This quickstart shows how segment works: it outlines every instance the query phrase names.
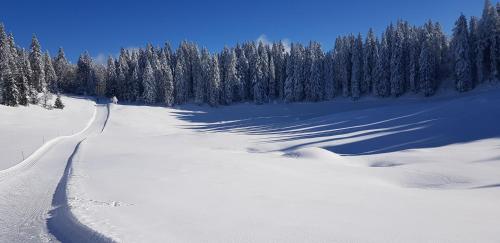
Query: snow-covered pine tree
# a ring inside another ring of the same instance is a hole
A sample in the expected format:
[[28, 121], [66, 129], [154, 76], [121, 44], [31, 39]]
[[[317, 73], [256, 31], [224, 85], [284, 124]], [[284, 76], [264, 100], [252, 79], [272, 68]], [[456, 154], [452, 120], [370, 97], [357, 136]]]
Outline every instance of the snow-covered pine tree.
[[304, 47], [300, 44], [296, 44], [295, 47], [295, 52], [293, 58], [294, 69], [293, 74], [293, 93], [294, 101], [298, 102], [303, 101], [304, 97], [305, 97], [304, 88], [304, 81], [305, 81], [303, 68], [304, 70], [305, 51]]
[[155, 79], [153, 69], [150, 63], [147, 59], [146, 64], [142, 78], [143, 91], [142, 96], [142, 100], [147, 104], [152, 104], [156, 101], [155, 88]]
[[273, 44], [272, 50], [272, 54], [275, 70], [275, 87], [276, 97], [280, 99], [284, 99], [284, 85], [286, 77], [286, 69], [285, 54], [286, 52], [285, 47], [282, 41]]
[[310, 42], [308, 49], [308, 62], [306, 63], [304, 68], [309, 68], [309, 77], [307, 77], [308, 82], [307, 83], [306, 96], [306, 100], [315, 102], [319, 101], [323, 99], [324, 75], [323, 67], [324, 55], [321, 46], [318, 42]]
[[238, 78], [236, 69], [237, 63], [236, 55], [234, 49], [230, 49], [227, 47], [225, 47], [222, 53], [221, 63], [222, 67], [222, 75], [221, 79], [223, 86], [224, 90], [223, 95], [223, 100], [224, 104], [229, 105], [235, 101], [240, 100], [239, 94], [240, 90], [240, 82]]
[[326, 53], [323, 63], [324, 73], [324, 89], [323, 96], [325, 100], [330, 100], [334, 98], [336, 91], [335, 81], [334, 60], [334, 52], [330, 51]]
[[43, 89], [46, 88], [45, 71], [44, 73], [45, 68], [44, 67], [43, 58], [39, 41], [35, 35], [33, 35], [32, 39], [30, 57], [30, 61], [32, 72], [32, 78], [31, 83], [37, 92], [42, 92]]
[[361, 87], [361, 93], [363, 94], [372, 92], [372, 85], [374, 82], [375, 76], [374, 78], [375, 73], [376, 65], [377, 60], [376, 59], [378, 51], [378, 42], [375, 36], [373, 29], [370, 28], [367, 36], [365, 42], [364, 50], [363, 71], [364, 78]]
[[479, 22], [478, 29], [477, 61], [478, 63], [478, 77], [480, 82], [490, 80], [490, 81], [495, 79], [498, 72], [497, 69], [497, 59], [495, 51], [498, 45], [496, 39], [497, 25], [498, 17], [498, 13], [493, 5], [492, 5], [490, 0], [485, 0], [485, 3], [482, 16]]
[[244, 51], [238, 44], [236, 48], [235, 47], [235, 52], [237, 56], [237, 62], [236, 69], [237, 79], [239, 82], [239, 97], [243, 100], [247, 100], [249, 96], [250, 95], [246, 92], [249, 88], [247, 86], [249, 82], [248, 80], [249, 78], [249, 65], [248, 60]]
[[57, 94], [56, 100], [55, 100], [54, 104], [54, 108], [59, 109], [64, 109], [65, 106], [62, 101], [61, 98], [60, 94]]
[[472, 88], [472, 79], [470, 53], [469, 46], [470, 48], [467, 20], [465, 16], [462, 13], [461, 15], [455, 24], [455, 28], [453, 30], [453, 38], [451, 44], [451, 49], [453, 53], [454, 67], [454, 73], [456, 88], [458, 91], [463, 92], [468, 90]]
[[13, 58], [13, 56], [9, 38], [5, 33], [2, 24], [0, 27], [0, 96], [0, 104], [11, 106], [17, 106], [18, 104], [19, 94], [18, 90], [15, 76], [17, 71]]
[[390, 63], [390, 69], [391, 77], [390, 75], [391, 90], [391, 94], [396, 97], [397, 97], [403, 94], [405, 90], [404, 83], [405, 85], [404, 78], [404, 70], [405, 70], [403, 58], [403, 35], [400, 28], [397, 28], [394, 33], [392, 45], [392, 55]]
[[425, 96], [432, 96], [435, 92], [436, 81], [435, 68], [435, 61], [436, 59], [433, 53], [432, 40], [429, 39], [431, 38], [428, 33], [424, 40], [422, 48], [419, 59], [419, 65], [420, 89]]
[[413, 93], [418, 93], [419, 89], [419, 60], [421, 49], [421, 44], [420, 37], [422, 32], [420, 28], [415, 27], [411, 29], [411, 33], [409, 43], [409, 49], [410, 47], [409, 54], [409, 88]]
[[115, 96], [117, 95], [118, 85], [117, 80], [118, 82], [116, 66], [116, 62], [112, 56], [109, 56], [107, 61], [106, 70], [106, 77], [107, 83], [106, 92], [106, 96], [111, 97]]
[[175, 97], [175, 103], [177, 104], [181, 104], [185, 102], [186, 102], [186, 83], [184, 79], [185, 78], [184, 71], [185, 70], [184, 65], [183, 67], [184, 62], [181, 55], [178, 55], [176, 59], [178, 59], [177, 60], [174, 72], [174, 83], [175, 89], [174, 87], [175, 93], [174, 91]]
[[88, 52], [84, 52], [79, 58], [77, 65], [76, 77], [76, 81], [78, 89], [75, 91], [80, 94], [93, 95], [95, 90], [95, 82], [92, 71], [92, 59], [89, 54]]
[[294, 64], [296, 53], [296, 45], [292, 43], [290, 52], [286, 57], [286, 77], [284, 85], [284, 101], [287, 102], [293, 102], [294, 98], [294, 70], [295, 64]]
[[356, 39], [352, 48], [352, 52], [351, 61], [352, 65], [351, 86], [351, 97], [354, 99], [359, 99], [361, 95], [361, 90], [362, 92], [361, 86], [364, 82], [363, 80], [364, 76], [363, 71], [363, 58], [364, 60], [363, 51], [363, 41], [360, 33]]
[[65, 54], [63, 48], [61, 48], [63, 47], [59, 48], [58, 53], [54, 60], [53, 65], [54, 69], [57, 79], [57, 83], [60, 89], [60, 91], [70, 92], [71, 86], [70, 82], [72, 82], [71, 78], [69, 74], [70, 70], [70, 65], [65, 56]]
[[342, 91], [343, 94], [342, 84], [344, 64], [343, 66], [343, 56], [342, 52], [343, 46], [343, 38], [341, 37], [337, 37], [335, 41], [335, 43], [333, 53], [333, 69], [334, 79], [333, 83], [335, 92], [340, 91]]
[[59, 86], [57, 82], [57, 76], [55, 70], [53, 66], [52, 60], [48, 51], [46, 51], [44, 55], [44, 69], [46, 84], [47, 82], [47, 87], [50, 92], [55, 93], [59, 92]]
[[[261, 42], [260, 42], [258, 46], [258, 56], [257, 81], [258, 81], [254, 87], [254, 96], [254, 100], [257, 104], [261, 104], [269, 100], [268, 94], [269, 86], [269, 63], [268, 46]], [[259, 92], [257, 95], [255, 92]]]
[[27, 88], [26, 93], [28, 97], [28, 103], [35, 104], [38, 102], [37, 92], [30, 82], [32, 75], [31, 65], [29, 59], [29, 53], [25, 50], [23, 48], [22, 52], [21, 61], [20, 59], [21, 64], [20, 65], [24, 76], [26, 80], [25, 80]]
[[270, 100], [275, 100], [277, 97], [277, 90], [276, 88], [277, 86], [276, 81], [277, 83], [276, 76], [276, 71], [275, 62], [273, 56], [271, 56], [269, 60], [269, 92], [268, 90]]
[[217, 106], [219, 105], [220, 95], [220, 75], [218, 58], [215, 54], [211, 59], [210, 72], [209, 76], [208, 89], [208, 101], [209, 105], [213, 106]]
[[341, 51], [342, 67], [342, 71], [341, 69], [342, 75], [342, 84], [341, 82], [342, 88], [342, 92], [344, 97], [348, 97], [351, 96], [351, 90], [352, 68], [352, 58], [355, 40], [356, 39], [353, 34], [343, 38]]
[[19, 93], [18, 103], [21, 105], [26, 106], [29, 104], [29, 87], [28, 82], [29, 76], [28, 76], [24, 66], [24, 58], [27, 58], [27, 55], [25, 51], [21, 49], [18, 49], [17, 52], [16, 63], [18, 69], [18, 73], [17, 86]]
[[472, 84], [473, 87], [477, 84], [479, 80], [478, 73], [478, 66], [479, 62], [477, 61], [478, 39], [478, 22], [477, 18], [473, 16], [473, 17], [470, 18], [469, 27], [469, 50], [470, 54], [469, 54], [471, 62], [471, 66]]
[[0, 23], [0, 104], [4, 104], [4, 97], [5, 93], [4, 86], [5, 85], [3, 75], [7, 73], [8, 65], [9, 63], [7, 58], [8, 54], [7, 50], [7, 46], [5, 45], [7, 36], [5, 30], [3, 23]]
[[143, 91], [142, 80], [142, 73], [140, 69], [138, 52], [133, 51], [135, 52], [132, 52], [131, 57], [129, 62], [130, 72], [129, 77], [127, 80], [127, 100], [130, 101], [134, 102], [135, 101], [140, 100], [140, 95], [141, 95]]
[[115, 63], [117, 74], [117, 86], [116, 95], [119, 100], [125, 100], [126, 95], [127, 77], [129, 72], [128, 57], [127, 51], [123, 48], [121, 48], [119, 57], [116, 64]]
[[8, 106], [17, 106], [18, 104], [19, 96], [19, 92], [17, 88], [16, 79], [15, 81], [15, 76], [11, 71], [10, 67], [8, 68], [3, 70], [2, 76], [3, 82], [3, 91], [4, 89], [3, 104], [4, 104]]
[[388, 34], [383, 34], [379, 49], [379, 54], [378, 54], [376, 70], [375, 71], [376, 85], [374, 85], [374, 90], [377, 96], [386, 97], [390, 95], [391, 85], [390, 79], [391, 75], [390, 68], [390, 48], [388, 44]]
[[168, 53], [164, 48], [163, 54], [160, 59], [160, 63], [162, 72], [162, 77], [163, 81], [161, 83], [163, 84], [162, 89], [164, 90], [160, 93], [164, 96], [162, 102], [166, 105], [171, 107], [174, 103], [174, 80], [171, 67], [169, 63], [168, 54]]

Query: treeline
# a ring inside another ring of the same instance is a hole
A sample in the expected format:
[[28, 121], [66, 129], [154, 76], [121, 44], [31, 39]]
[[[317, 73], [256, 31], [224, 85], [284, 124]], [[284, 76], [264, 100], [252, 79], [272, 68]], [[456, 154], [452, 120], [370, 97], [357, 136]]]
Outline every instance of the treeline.
[[200, 104], [207, 103], [213, 106], [230, 104], [235, 102], [250, 101], [260, 104], [276, 100], [290, 102], [330, 100], [339, 95], [355, 99], [371, 94], [382, 97], [397, 97], [409, 92], [432, 96], [445, 80], [453, 79], [457, 90], [461, 92], [471, 90], [482, 82], [500, 80], [500, 2], [495, 6], [486, 0], [482, 18], [460, 16], [456, 22], [451, 40], [444, 34], [439, 24], [429, 21], [422, 26], [413, 26], [404, 21], [389, 25], [379, 39], [371, 28], [364, 39], [360, 34], [337, 37], [334, 49], [325, 53], [319, 43], [311, 42], [306, 46], [294, 42], [289, 49], [281, 42], [270, 44], [250, 42], [239, 44], [232, 48], [226, 47], [219, 53], [212, 54], [205, 48], [201, 49], [194, 43], [184, 41], [174, 52], [168, 43], [161, 47], [148, 46], [138, 50], [122, 50], [117, 58], [110, 57], [105, 65], [95, 64], [87, 51], [81, 55], [76, 65], [70, 64], [66, 59], [62, 48], [53, 60], [48, 53], [43, 53], [35, 36], [28, 52], [16, 46], [12, 35], [6, 35], [2, 25], [0, 31], [0, 103], [13, 106], [39, 102], [40, 98], [50, 93], [61, 92], [112, 97], [116, 96], [120, 101], [170, 105], [191, 102]]

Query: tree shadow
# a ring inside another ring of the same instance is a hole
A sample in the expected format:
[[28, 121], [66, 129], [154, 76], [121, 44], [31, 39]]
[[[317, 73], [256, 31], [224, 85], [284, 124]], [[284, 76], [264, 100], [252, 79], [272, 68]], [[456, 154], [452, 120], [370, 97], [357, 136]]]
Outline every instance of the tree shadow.
[[280, 150], [286, 151], [308, 146], [320, 147], [339, 154], [350, 155], [360, 155], [384, 153], [412, 149], [439, 147], [451, 144], [472, 142], [477, 140], [500, 137], [500, 92], [495, 90], [485, 92], [466, 94], [444, 99], [442, 97], [414, 99], [369, 99], [356, 102], [343, 100], [329, 102], [262, 105], [243, 104], [214, 108], [192, 105], [184, 105], [172, 112], [177, 118], [190, 122], [184, 128], [208, 132], [223, 132], [266, 135], [260, 142], [265, 143], [286, 143], [286, 147]]

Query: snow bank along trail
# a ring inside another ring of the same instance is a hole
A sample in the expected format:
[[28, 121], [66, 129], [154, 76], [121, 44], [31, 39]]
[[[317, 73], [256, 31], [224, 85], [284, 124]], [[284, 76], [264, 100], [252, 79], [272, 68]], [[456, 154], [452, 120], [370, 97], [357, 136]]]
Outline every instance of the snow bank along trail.
[[[85, 226], [78, 227], [77, 221], [72, 221], [69, 214], [64, 214], [66, 210], [58, 210], [59, 206], [64, 209], [65, 205], [65, 193], [61, 193], [61, 190], [65, 191], [65, 181], [70, 169], [71, 162], [77, 155], [78, 145], [88, 137], [101, 133], [108, 117], [109, 109], [104, 105], [96, 105], [96, 110], [92, 120], [84, 130], [71, 136], [60, 137], [52, 140], [34, 153], [23, 162], [0, 173], [0, 230], [0, 242], [46, 242], [58, 240], [66, 241], [71, 239], [62, 237], [57, 231], [60, 227], [59, 223], [65, 223], [65, 230], [71, 230], [68, 226], [74, 226], [73, 230], [68, 232], [75, 236], [82, 237], [79, 233]], [[70, 220], [73, 224], [69, 224]]]

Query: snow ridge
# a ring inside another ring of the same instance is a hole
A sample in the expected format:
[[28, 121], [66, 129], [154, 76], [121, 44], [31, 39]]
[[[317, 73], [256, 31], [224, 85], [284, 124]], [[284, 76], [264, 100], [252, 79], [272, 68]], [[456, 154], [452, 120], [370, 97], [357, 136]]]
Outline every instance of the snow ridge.
[[55, 207], [49, 213], [50, 216], [47, 220], [47, 225], [49, 232], [62, 242], [114, 242], [113, 240], [93, 230], [87, 226], [80, 223], [72, 213], [69, 207], [68, 202], [67, 191], [68, 179], [71, 174], [71, 168], [75, 155], [77, 155], [81, 145], [86, 139], [79, 142], [68, 160], [63, 176], [59, 182], [53, 196], [52, 205]]
[[[75, 157], [78, 153], [81, 145], [88, 137], [81, 140], [75, 147], [74, 151], [69, 158], [65, 168], [64, 173], [58, 184], [53, 196], [52, 203], [53, 208], [49, 213], [50, 216], [47, 220], [47, 226], [50, 233], [62, 242], [114, 242], [113, 240], [103, 235], [78, 221], [78, 220], [71, 211], [68, 202], [67, 190], [68, 180], [72, 173], [71, 169]], [[100, 130], [102, 134], [110, 117], [110, 107], [107, 103], [106, 108], [107, 111], [106, 118]]]

